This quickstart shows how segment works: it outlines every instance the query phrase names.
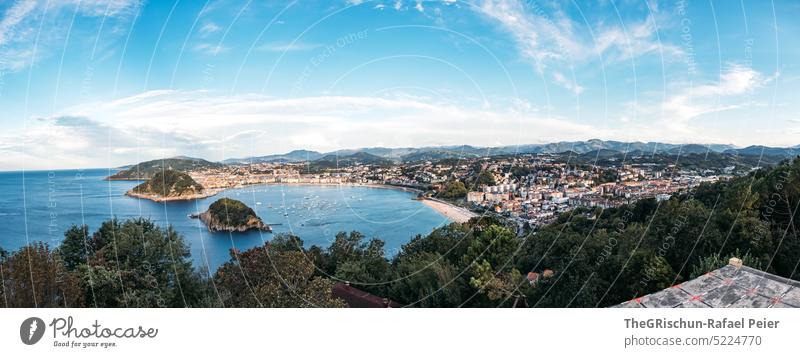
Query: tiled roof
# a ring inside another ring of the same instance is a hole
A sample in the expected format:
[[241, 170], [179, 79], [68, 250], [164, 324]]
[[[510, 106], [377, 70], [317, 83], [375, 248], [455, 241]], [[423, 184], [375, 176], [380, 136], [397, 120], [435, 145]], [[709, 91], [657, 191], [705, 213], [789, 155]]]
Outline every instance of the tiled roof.
[[633, 308], [733, 308], [745, 307], [762, 308], [800, 307], [800, 282], [778, 276], [745, 266], [737, 267], [733, 265], [728, 265], [697, 278], [663, 290], [631, 300], [612, 307]]
[[338, 282], [334, 284], [332, 291], [332, 296], [344, 300], [348, 307], [355, 308], [382, 308], [391, 307], [395, 308], [402, 307], [400, 304], [366, 292], [351, 286], [348, 283]]

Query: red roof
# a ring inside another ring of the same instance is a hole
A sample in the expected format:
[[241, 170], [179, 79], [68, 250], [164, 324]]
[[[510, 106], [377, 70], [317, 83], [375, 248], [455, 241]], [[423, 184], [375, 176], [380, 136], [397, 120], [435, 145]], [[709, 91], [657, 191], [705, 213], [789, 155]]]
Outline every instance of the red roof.
[[348, 307], [355, 308], [385, 308], [387, 307], [398, 308], [403, 306], [388, 299], [377, 296], [361, 290], [342, 282], [336, 282], [332, 289], [332, 296], [344, 300]]

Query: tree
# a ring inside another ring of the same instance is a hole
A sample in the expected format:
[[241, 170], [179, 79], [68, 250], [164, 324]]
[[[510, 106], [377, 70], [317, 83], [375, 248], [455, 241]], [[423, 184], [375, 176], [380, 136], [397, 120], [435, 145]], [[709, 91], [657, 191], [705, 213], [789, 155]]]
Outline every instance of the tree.
[[331, 296], [332, 283], [329, 279], [314, 276], [315, 267], [312, 261], [302, 251], [286, 251], [274, 250], [268, 245], [253, 248], [241, 253], [231, 250], [231, 259], [218, 269], [213, 278], [222, 298], [222, 305], [228, 307], [344, 307], [344, 302]]
[[466, 265], [483, 261], [487, 261], [491, 266], [498, 268], [505, 266], [513, 266], [515, 261], [515, 254], [520, 242], [512, 232], [503, 226], [491, 225], [482, 231], [477, 233], [471, 241], [463, 258]]
[[64, 262], [65, 266], [68, 270], [73, 270], [78, 266], [86, 263], [88, 257], [93, 254], [93, 250], [89, 243], [89, 230], [87, 225], [79, 226], [73, 224], [64, 234], [64, 239], [59, 246], [58, 251]]
[[462, 292], [464, 288], [464, 280], [459, 276], [457, 268], [437, 253], [422, 252], [418, 254], [406, 255], [398, 259], [393, 270], [393, 281], [389, 288], [389, 295], [392, 299], [411, 306], [420, 307], [451, 307], [458, 306], [462, 301]]
[[452, 223], [436, 229], [426, 236], [418, 235], [413, 238], [406, 244], [401, 247], [401, 250], [397, 257], [402, 258], [403, 256], [424, 253], [436, 253], [454, 265], [458, 265], [465, 254], [473, 233], [470, 225], [457, 223]]
[[0, 271], [2, 271], [2, 289], [0, 289], [0, 303], [7, 307], [83, 307], [83, 296], [78, 277], [66, 270], [62, 259], [44, 243], [38, 242], [24, 247], [4, 258], [0, 258]]
[[446, 198], [453, 199], [465, 197], [468, 191], [462, 181], [456, 180], [451, 180], [445, 184], [445, 188], [440, 194], [441, 197]]
[[[486, 170], [482, 170], [479, 174], [476, 179], [475, 186], [479, 187], [483, 185], [488, 186], [492, 186], [496, 185], [496, 182], [494, 176], [490, 171]], [[521, 174], [524, 172], [524, 175], [528, 175], [529, 171], [525, 173], [523, 168], [524, 171], [517, 172], [520, 176], [524, 176]]]
[[85, 294], [88, 306], [117, 307], [185, 307], [198, 306], [205, 296], [205, 283], [193, 267], [189, 249], [182, 237], [171, 227], [162, 229], [148, 219], [138, 218], [122, 222], [115, 220], [105, 222], [98, 231], [93, 234], [90, 243], [94, 250], [94, 255], [89, 258], [84, 266], [79, 269], [84, 280]]

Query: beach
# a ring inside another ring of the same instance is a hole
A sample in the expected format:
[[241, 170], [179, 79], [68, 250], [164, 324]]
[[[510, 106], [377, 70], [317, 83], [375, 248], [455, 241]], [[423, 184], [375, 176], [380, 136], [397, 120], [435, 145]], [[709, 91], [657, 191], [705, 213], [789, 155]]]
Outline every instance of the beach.
[[455, 222], [462, 223], [466, 223], [470, 218], [478, 216], [477, 214], [468, 210], [464, 208], [453, 205], [439, 200], [431, 199], [425, 199], [421, 201], [426, 205], [432, 208], [441, 214], [445, 216]]

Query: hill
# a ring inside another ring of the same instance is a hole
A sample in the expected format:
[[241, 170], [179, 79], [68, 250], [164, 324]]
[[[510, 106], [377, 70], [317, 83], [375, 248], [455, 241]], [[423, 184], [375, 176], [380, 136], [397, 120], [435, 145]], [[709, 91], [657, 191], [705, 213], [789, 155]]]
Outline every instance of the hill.
[[271, 227], [264, 224], [260, 217], [257, 216], [254, 210], [240, 201], [228, 198], [222, 198], [212, 203], [208, 210], [199, 215], [200, 220], [205, 223], [210, 231], [215, 232], [219, 231], [238, 232], [244, 232], [253, 229], [265, 231], [271, 231]]
[[311, 162], [308, 167], [308, 171], [319, 171], [329, 169], [362, 165], [379, 166], [390, 166], [394, 164], [394, 161], [375, 155], [364, 152], [358, 152], [350, 155], [327, 155], [317, 160]]
[[255, 157], [240, 158], [228, 159], [223, 161], [224, 164], [243, 164], [241, 165], [260, 163], [290, 163], [308, 161], [316, 160], [323, 156], [323, 154], [315, 151], [303, 150], [295, 150], [284, 154], [271, 155]]
[[133, 197], [149, 199], [156, 201], [164, 201], [187, 200], [207, 197], [214, 194], [205, 190], [203, 186], [198, 183], [187, 174], [173, 170], [165, 170], [156, 173], [152, 178], [128, 191], [126, 194]]
[[271, 162], [335, 161], [334, 157], [345, 158], [358, 154], [367, 154], [396, 162], [412, 162], [481, 157], [501, 155], [544, 154], [558, 154], [570, 151], [580, 155], [595, 152], [607, 157], [610, 152], [618, 152], [621, 158], [625, 153], [637, 153], [632, 156], [650, 156], [656, 154], [664, 154], [673, 155], [719, 153], [749, 155], [761, 155], [762, 150], [765, 156], [791, 158], [800, 153], [799, 147], [783, 148], [756, 146], [737, 148], [728, 144], [675, 144], [656, 142], [628, 142], [609, 140], [591, 139], [583, 141], [564, 141], [551, 143], [511, 145], [494, 147], [482, 147], [466, 145], [425, 147], [404, 147], [396, 148], [372, 147], [353, 149], [344, 149], [326, 153], [304, 150], [296, 150], [286, 154], [224, 160], [223, 163], [236, 164]]
[[147, 161], [131, 166], [115, 173], [107, 178], [107, 180], [146, 180], [152, 178], [156, 173], [166, 170], [188, 171], [222, 167], [224, 165], [220, 163], [212, 162], [203, 159], [181, 156], [169, 158]]

